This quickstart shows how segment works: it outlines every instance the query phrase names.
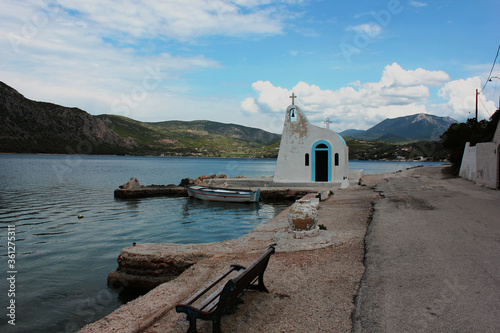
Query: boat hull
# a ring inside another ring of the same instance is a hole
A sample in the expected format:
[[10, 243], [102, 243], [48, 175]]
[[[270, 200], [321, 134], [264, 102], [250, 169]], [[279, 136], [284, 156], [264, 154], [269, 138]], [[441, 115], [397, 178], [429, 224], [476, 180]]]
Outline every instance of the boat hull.
[[197, 186], [191, 186], [187, 188], [189, 196], [202, 200], [212, 201], [227, 202], [259, 202], [260, 188], [256, 191], [244, 190], [228, 189], [216, 188]]

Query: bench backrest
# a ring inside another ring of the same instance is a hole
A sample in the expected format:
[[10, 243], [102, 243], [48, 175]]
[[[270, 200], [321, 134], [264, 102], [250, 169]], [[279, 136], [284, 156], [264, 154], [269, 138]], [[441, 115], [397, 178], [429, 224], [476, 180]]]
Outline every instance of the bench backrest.
[[274, 246], [270, 246], [266, 252], [262, 255], [250, 266], [245, 269], [240, 271], [230, 280], [226, 284], [223, 290], [220, 295], [219, 304], [218, 308], [224, 308], [233, 301], [246, 289], [259, 277], [259, 275], [263, 274], [268, 264], [271, 255], [275, 253], [275, 249]]

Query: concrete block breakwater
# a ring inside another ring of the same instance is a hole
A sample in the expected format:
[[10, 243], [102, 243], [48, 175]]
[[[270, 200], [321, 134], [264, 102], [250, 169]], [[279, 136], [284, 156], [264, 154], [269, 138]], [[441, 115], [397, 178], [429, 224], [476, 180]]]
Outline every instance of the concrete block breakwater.
[[[288, 200], [293, 201], [300, 198], [309, 193], [317, 192], [317, 188], [305, 186], [301, 187], [276, 187], [272, 186], [272, 181], [267, 178], [252, 179], [244, 178], [238, 178], [234, 179], [220, 179], [209, 181], [207, 186], [212, 186], [228, 188], [248, 188], [254, 190], [261, 188], [260, 196], [261, 200], [270, 202]], [[132, 178], [131, 180], [114, 191], [114, 198], [126, 199], [143, 198], [163, 196], [178, 197], [188, 197], [187, 187], [174, 185], [151, 185], [145, 186], [140, 184], [136, 178]]]

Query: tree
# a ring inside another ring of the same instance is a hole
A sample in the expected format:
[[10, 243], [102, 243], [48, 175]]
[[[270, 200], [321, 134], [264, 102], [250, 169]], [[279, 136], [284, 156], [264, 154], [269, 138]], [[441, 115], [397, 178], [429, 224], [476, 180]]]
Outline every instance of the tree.
[[466, 143], [470, 142], [470, 146], [474, 146], [478, 143], [483, 142], [489, 142], [492, 140], [495, 133], [500, 116], [500, 110], [497, 110], [491, 117], [489, 121], [485, 120], [478, 121], [473, 118], [467, 119], [466, 123], [456, 123], [451, 125], [446, 132], [445, 131], [441, 137], [443, 146], [450, 151], [449, 161], [452, 163], [453, 168], [456, 173], [459, 171]]

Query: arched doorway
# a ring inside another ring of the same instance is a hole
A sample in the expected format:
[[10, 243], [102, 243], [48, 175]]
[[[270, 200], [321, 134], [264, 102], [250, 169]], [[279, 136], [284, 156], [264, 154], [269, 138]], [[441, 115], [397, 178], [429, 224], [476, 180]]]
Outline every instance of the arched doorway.
[[331, 145], [326, 141], [322, 140], [315, 143], [312, 148], [312, 154], [313, 158], [312, 163], [312, 181], [318, 181], [316, 182], [325, 181], [331, 181]]

